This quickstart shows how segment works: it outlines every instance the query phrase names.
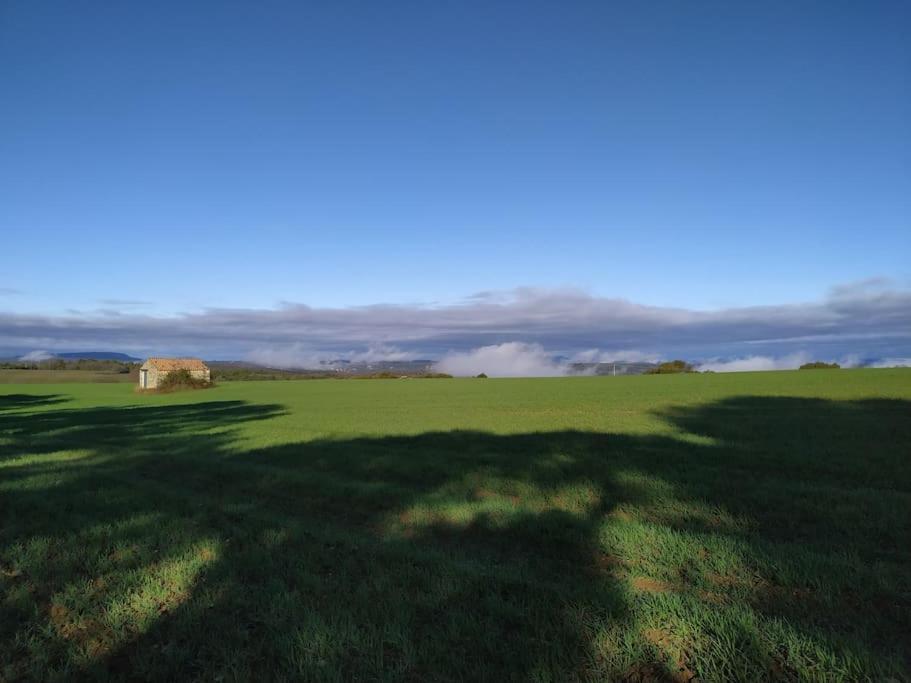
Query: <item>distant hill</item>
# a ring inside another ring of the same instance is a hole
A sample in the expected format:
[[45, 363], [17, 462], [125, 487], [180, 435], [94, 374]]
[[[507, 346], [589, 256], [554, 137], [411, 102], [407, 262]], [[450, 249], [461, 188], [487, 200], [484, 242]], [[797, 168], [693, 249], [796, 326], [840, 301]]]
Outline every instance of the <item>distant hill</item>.
[[285, 367], [281, 368], [244, 361], [207, 361], [212, 367], [239, 368], [255, 370], [281, 370], [287, 372], [350, 375], [361, 375], [382, 372], [396, 373], [403, 375], [428, 373], [434, 370], [435, 361], [428, 359], [388, 361], [352, 361], [347, 359], [340, 358], [321, 362], [316, 366]]
[[365, 362], [344, 360], [336, 361], [326, 364], [326, 368], [338, 373], [355, 375], [382, 372], [404, 375], [433, 372], [435, 361], [420, 358], [419, 360], [379, 361]]
[[[247, 370], [258, 374], [279, 373], [286, 375], [311, 376], [315, 375], [360, 376], [387, 373], [403, 376], [423, 375], [434, 372], [436, 361], [428, 359], [366, 362], [343, 359], [335, 359], [321, 362], [318, 367], [277, 368], [246, 361], [207, 361], [214, 371], [230, 371]], [[568, 374], [575, 375], [625, 375], [642, 374], [658, 365], [654, 363], [618, 361], [614, 363], [569, 363]]]
[[83, 352], [73, 352], [55, 353], [54, 357], [60, 358], [66, 360], [112, 360], [124, 362], [137, 362], [143, 360], [123, 353], [104, 351], [85, 351]]
[[319, 367], [301, 368], [276, 368], [245, 361], [207, 361], [212, 371], [212, 375], [215, 380], [257, 380], [280, 379], [343, 378], [383, 378], [388, 376], [401, 377], [449, 377], [433, 371], [434, 362], [430, 360], [358, 362], [345, 359], [337, 359], [321, 363]]

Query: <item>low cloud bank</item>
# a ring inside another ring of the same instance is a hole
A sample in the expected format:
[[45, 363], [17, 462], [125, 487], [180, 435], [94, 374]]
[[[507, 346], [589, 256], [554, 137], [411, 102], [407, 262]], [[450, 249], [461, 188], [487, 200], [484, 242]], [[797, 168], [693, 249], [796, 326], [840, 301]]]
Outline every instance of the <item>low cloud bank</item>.
[[557, 363], [544, 349], [541, 345], [518, 342], [510, 342], [497, 345], [484, 346], [467, 352], [449, 352], [435, 366], [436, 371], [459, 376], [473, 376], [484, 373], [492, 377], [539, 377], [560, 376], [566, 374], [566, 364]]
[[572, 355], [569, 360], [570, 363], [602, 363], [625, 362], [658, 362], [662, 359], [660, 355], [652, 352], [644, 352], [632, 349], [613, 351], [606, 351], [599, 349], [589, 349], [577, 352]]
[[546, 350], [542, 345], [515, 341], [486, 346], [466, 351], [451, 351], [435, 364], [435, 370], [458, 376], [473, 376], [483, 373], [491, 377], [547, 377], [577, 374], [571, 366], [575, 363], [648, 362], [656, 362], [661, 358], [657, 355], [634, 350], [616, 351], [606, 351], [599, 349], [589, 349], [575, 353], [569, 357], [559, 356]]
[[625, 300], [596, 296], [582, 290], [521, 288], [506, 292], [484, 292], [447, 305], [378, 305], [347, 308], [322, 308], [292, 303], [273, 309], [212, 309], [172, 316], [143, 315], [124, 302], [122, 311], [73, 311], [59, 315], [0, 312], [0, 348], [15, 356], [32, 349], [106, 348], [138, 355], [201, 355], [208, 358], [245, 358], [270, 365], [304, 367], [324, 360], [361, 354], [362, 359], [444, 358], [445, 362], [473, 363], [476, 358], [501, 358], [504, 369], [527, 366], [537, 373], [554, 374], [562, 365], [547, 358], [550, 350], [576, 362], [611, 362], [617, 360], [657, 360], [656, 355], [600, 351], [605, 348], [655, 350], [664, 357], [735, 359], [745, 368], [781, 367], [774, 359], [804, 350], [816, 357], [839, 357], [851, 352], [863, 353], [865, 358], [906, 359], [911, 353], [911, 291], [880, 278], [834, 288], [823, 301], [702, 311], [644, 305]]
[[243, 359], [252, 363], [268, 367], [293, 369], [318, 368], [324, 362], [331, 359], [301, 346], [293, 344], [281, 347], [265, 347], [255, 349], [244, 354]]
[[697, 367], [698, 371], [731, 372], [763, 371], [795, 369], [811, 360], [808, 354], [799, 352], [780, 357], [752, 356], [729, 360], [715, 360], [701, 363]]
[[[590, 349], [575, 353], [567, 357], [549, 351], [539, 344], [513, 341], [465, 350], [449, 350], [434, 365], [434, 370], [458, 376], [472, 376], [483, 373], [493, 377], [546, 377], [570, 374], [572, 363], [594, 363], [658, 361], [658, 355], [633, 350], [609, 351]], [[258, 348], [245, 355], [245, 360], [267, 366], [280, 368], [313, 369], [320, 368], [340, 358], [353, 363], [369, 363], [385, 361], [408, 361], [420, 358], [416, 353], [388, 345], [372, 346], [360, 351], [355, 350], [334, 352], [313, 350], [301, 344], [293, 344], [280, 347]]]
[[879, 368], [902, 367], [911, 367], [911, 358], [884, 358], [886, 359], [881, 359], [871, 364], [870, 367]]
[[[819, 357], [805, 351], [801, 351], [777, 357], [757, 355], [727, 360], [715, 360], [705, 361], [697, 364], [696, 369], [701, 371], [730, 372], [764, 371], [797, 369], [803, 364], [815, 361], [832, 362], [836, 363], [843, 368], [851, 368], [864, 365], [857, 354], [850, 354], [835, 358]], [[885, 367], [877, 363], [867, 365], [869, 367]]]
[[243, 355], [245, 360], [269, 367], [293, 369], [317, 369], [338, 359], [344, 359], [353, 363], [368, 363], [384, 361], [406, 361], [415, 359], [415, 353], [408, 351], [404, 351], [395, 347], [382, 345], [369, 347], [363, 350], [339, 351], [317, 351], [300, 344], [293, 344], [280, 347], [257, 348]]
[[54, 354], [46, 350], [36, 350], [25, 354], [20, 357], [19, 360], [29, 362], [36, 362], [50, 359], [54, 357]]

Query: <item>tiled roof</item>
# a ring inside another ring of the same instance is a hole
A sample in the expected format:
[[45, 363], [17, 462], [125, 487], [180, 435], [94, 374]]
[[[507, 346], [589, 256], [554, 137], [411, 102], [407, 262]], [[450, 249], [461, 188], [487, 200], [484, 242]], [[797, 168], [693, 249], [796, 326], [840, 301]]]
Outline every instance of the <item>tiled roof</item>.
[[183, 369], [190, 370], [204, 370], [208, 369], [203, 360], [192, 358], [149, 358], [146, 362], [160, 371], [171, 371]]

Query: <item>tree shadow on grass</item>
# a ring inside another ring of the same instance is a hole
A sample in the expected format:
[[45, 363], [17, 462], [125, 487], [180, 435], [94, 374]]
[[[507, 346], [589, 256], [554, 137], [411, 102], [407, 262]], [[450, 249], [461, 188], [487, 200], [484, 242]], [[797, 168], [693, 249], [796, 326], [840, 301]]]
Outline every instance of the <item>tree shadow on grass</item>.
[[908, 507], [909, 402], [903, 401], [836, 402], [745, 396], [661, 415], [691, 438], [564, 431], [506, 435], [464, 432], [301, 442], [251, 450], [236, 445], [243, 422], [276, 417], [283, 409], [234, 401], [124, 409], [108, 408], [31, 413], [0, 421], [0, 456], [17, 458], [1, 470], [0, 578], [5, 594], [0, 624], [7, 677], [181, 678], [347, 680], [582, 680], [791, 679], [813, 675], [906, 675], [908, 656]]
[[57, 394], [39, 395], [35, 394], [4, 394], [0, 396], [0, 412], [4, 411], [15, 410], [26, 408], [33, 408], [66, 402], [67, 397], [63, 395]]

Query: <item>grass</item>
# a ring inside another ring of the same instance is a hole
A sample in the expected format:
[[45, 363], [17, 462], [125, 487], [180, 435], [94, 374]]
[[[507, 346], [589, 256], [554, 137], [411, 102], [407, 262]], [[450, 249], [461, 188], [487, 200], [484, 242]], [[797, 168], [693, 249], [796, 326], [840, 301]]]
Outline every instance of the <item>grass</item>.
[[524, 380], [229, 382], [210, 391], [146, 396], [118, 384], [0, 386], [0, 679], [309, 680], [705, 680], [911, 680], [911, 371], [907, 370], [845, 371]]

